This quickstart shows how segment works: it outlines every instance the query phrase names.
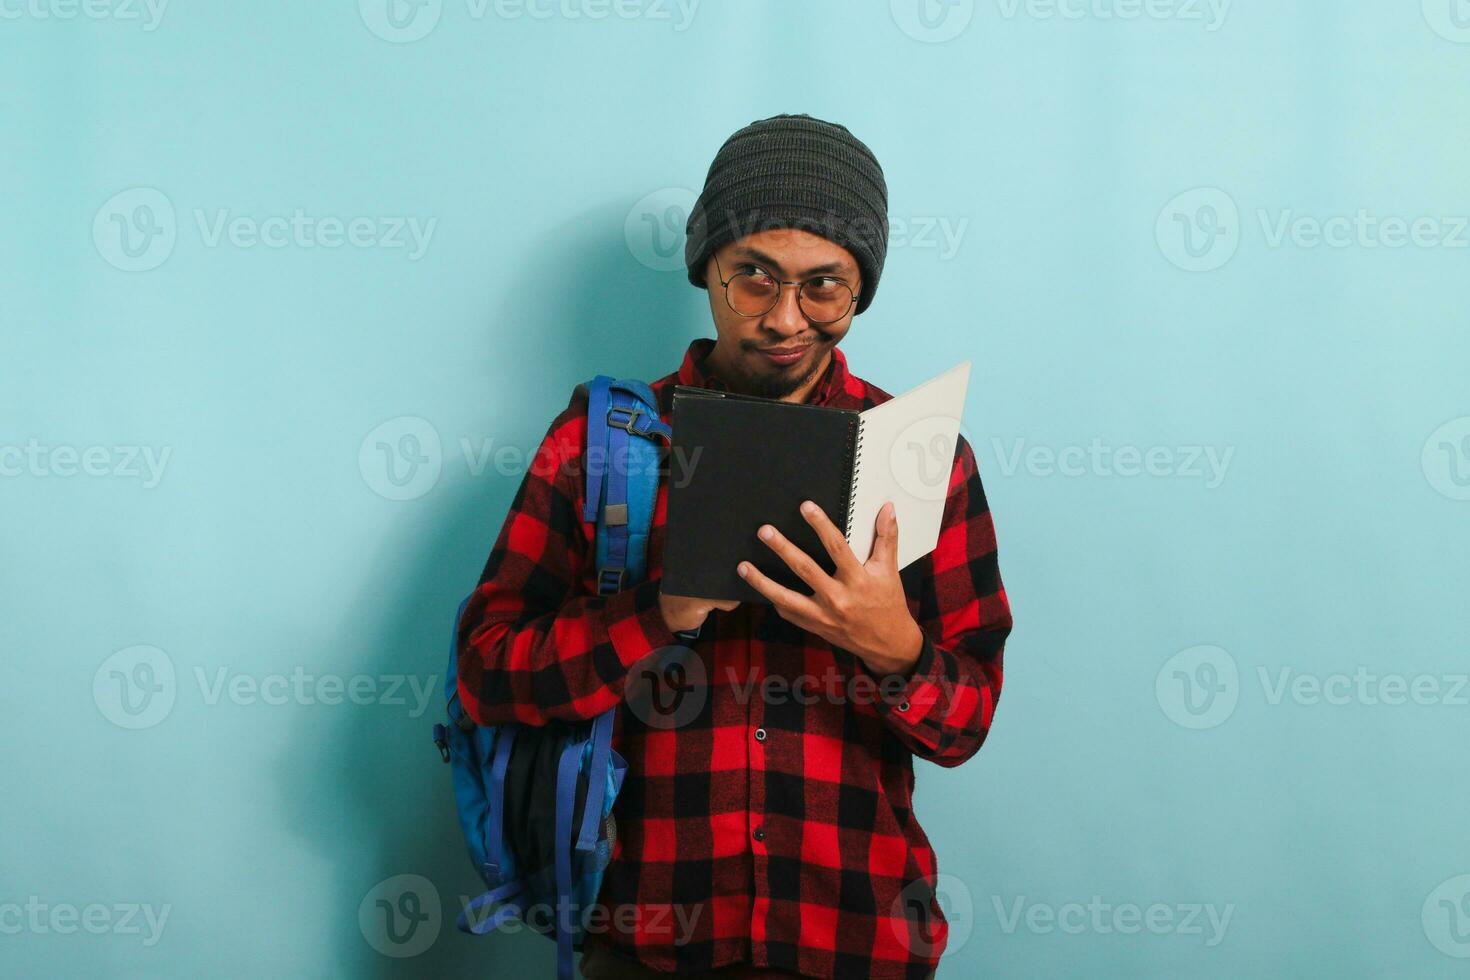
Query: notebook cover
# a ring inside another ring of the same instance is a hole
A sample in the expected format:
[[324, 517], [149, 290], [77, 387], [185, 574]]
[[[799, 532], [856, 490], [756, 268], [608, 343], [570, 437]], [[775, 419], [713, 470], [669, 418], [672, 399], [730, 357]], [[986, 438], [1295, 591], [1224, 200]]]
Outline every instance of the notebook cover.
[[802, 500], [813, 499], [840, 529], [845, 529], [858, 415], [855, 411], [676, 386], [673, 401], [667, 520], [663, 558], [663, 591], [668, 594], [757, 602], [769, 602], [735, 573], [738, 561], [749, 560], [774, 580], [804, 595], [812, 591], [755, 533], [763, 523], [771, 523], [830, 574], [836, 568], [816, 533], [798, 511]]

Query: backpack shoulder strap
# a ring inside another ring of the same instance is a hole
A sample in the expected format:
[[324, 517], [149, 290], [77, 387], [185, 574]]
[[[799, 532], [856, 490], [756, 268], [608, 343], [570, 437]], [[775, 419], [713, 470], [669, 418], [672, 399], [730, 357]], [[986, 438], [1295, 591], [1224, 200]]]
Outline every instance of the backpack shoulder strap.
[[597, 578], [599, 595], [620, 591], [631, 581], [640, 580], [645, 572], [645, 551], [657, 492], [660, 439], [670, 441], [673, 430], [659, 418], [656, 399], [646, 383], [631, 379], [616, 380], [600, 374], [588, 382], [588, 412], [585, 462], [586, 482], [582, 520], [597, 523]]
[[[587, 483], [583, 519], [597, 522], [597, 562], [599, 595], [620, 591], [630, 582], [641, 581], [646, 572], [646, 551], [657, 495], [660, 458], [658, 440], [671, 441], [672, 429], [659, 418], [657, 401], [650, 387], [641, 381], [598, 375], [588, 382], [587, 452], [584, 457]], [[576, 844], [577, 852], [589, 854], [596, 845], [602, 813], [603, 782], [599, 775], [591, 781]], [[590, 735], [592, 745], [590, 773], [601, 774], [608, 764], [615, 708], [595, 718]]]

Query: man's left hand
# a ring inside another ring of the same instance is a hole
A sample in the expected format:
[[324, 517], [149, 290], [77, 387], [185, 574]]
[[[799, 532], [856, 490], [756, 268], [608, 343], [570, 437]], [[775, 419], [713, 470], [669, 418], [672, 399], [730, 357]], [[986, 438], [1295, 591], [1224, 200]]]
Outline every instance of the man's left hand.
[[877, 518], [875, 543], [867, 563], [859, 562], [843, 534], [813, 501], [804, 502], [800, 511], [816, 532], [835, 565], [835, 575], [829, 575], [818, 563], [771, 525], [762, 525], [757, 535], [814, 591], [810, 598], [778, 584], [749, 562], [741, 562], [736, 571], [754, 588], [771, 601], [782, 618], [858, 656], [879, 677], [910, 674], [924, 644], [922, 631], [910, 613], [897, 565], [898, 531], [893, 502], [885, 503]]

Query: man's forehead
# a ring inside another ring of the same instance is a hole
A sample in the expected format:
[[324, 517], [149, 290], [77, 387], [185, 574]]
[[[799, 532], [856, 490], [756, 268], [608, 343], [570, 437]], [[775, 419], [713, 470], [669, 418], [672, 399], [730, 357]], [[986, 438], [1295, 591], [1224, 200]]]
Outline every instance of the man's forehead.
[[831, 240], [799, 228], [781, 228], [765, 230], [745, 236], [732, 243], [732, 251], [741, 257], [754, 258], [779, 265], [784, 272], [798, 273], [806, 271], [827, 272], [839, 269], [854, 273], [858, 270], [856, 261], [847, 249]]

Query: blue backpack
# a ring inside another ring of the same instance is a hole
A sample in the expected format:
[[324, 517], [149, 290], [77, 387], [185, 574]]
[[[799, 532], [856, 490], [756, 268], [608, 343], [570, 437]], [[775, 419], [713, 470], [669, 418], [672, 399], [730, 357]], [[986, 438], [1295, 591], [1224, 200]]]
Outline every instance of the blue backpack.
[[[557, 943], [558, 980], [572, 980], [572, 952], [583, 948], [582, 912], [595, 902], [617, 837], [612, 809], [626, 773], [626, 763], [611, 747], [616, 707], [587, 722], [480, 727], [467, 717], [457, 696], [458, 643], [452, 640], [445, 690], [448, 724], [434, 724], [434, 739], [444, 761], [450, 764], [459, 819], [471, 856], [489, 891], [470, 902], [456, 922], [461, 931], [483, 935], [516, 918]], [[645, 383], [599, 375], [589, 383], [584, 521], [595, 521], [598, 594], [612, 594], [644, 579], [646, 551], [658, 486], [659, 448], [656, 438], [671, 439], [671, 428], [660, 420], [654, 395]], [[467, 598], [455, 618], [456, 635]], [[699, 631], [677, 634], [687, 642]]]

